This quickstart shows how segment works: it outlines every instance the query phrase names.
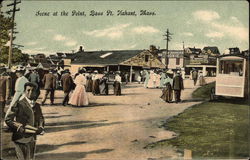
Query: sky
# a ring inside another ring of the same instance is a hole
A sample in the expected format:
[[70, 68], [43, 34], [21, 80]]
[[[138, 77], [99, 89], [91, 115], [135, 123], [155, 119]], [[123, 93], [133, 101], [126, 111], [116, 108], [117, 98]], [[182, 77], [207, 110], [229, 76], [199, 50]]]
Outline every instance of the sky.
[[[182, 49], [184, 41], [184, 47], [191, 47], [202, 48], [206, 46], [217, 46], [222, 54], [227, 49], [233, 47], [239, 47], [241, 51], [249, 48], [249, 9], [247, 1], [149, 1], [31, 1], [23, 0], [17, 7], [21, 9], [16, 14], [15, 20], [18, 33], [14, 42], [15, 44], [19, 44], [25, 46], [21, 48], [24, 53], [35, 54], [39, 53], [54, 54], [57, 52], [68, 52], [77, 51], [81, 45], [86, 51], [101, 50], [127, 50], [148, 49], [150, 45], [154, 45], [158, 48], [162, 49], [166, 49], [166, 42], [163, 36], [168, 28], [173, 35], [169, 45], [169, 49]], [[136, 15], [130, 15], [124, 16], [118, 15], [119, 9], [123, 12], [135, 12]], [[12, 1], [4, 1], [2, 10], [5, 11], [11, 9], [5, 5]], [[99, 16], [90, 16], [92, 10], [104, 14]], [[140, 15], [141, 10], [145, 10], [154, 15]], [[108, 10], [112, 12], [112, 16], [106, 16]], [[60, 14], [68, 12], [67, 16]]]

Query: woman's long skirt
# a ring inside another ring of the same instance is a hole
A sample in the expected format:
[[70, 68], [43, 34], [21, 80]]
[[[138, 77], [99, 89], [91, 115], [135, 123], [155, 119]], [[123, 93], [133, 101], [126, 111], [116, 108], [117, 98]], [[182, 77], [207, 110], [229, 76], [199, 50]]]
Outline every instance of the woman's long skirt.
[[77, 85], [70, 98], [69, 103], [70, 104], [74, 106], [85, 106], [89, 105], [89, 101], [88, 98], [87, 93], [84, 86], [82, 85]]
[[169, 102], [168, 103], [172, 101], [173, 97], [173, 93], [172, 95], [173, 92], [171, 88], [172, 87], [164, 87], [162, 91], [162, 94], [160, 98], [162, 98], [165, 102]]

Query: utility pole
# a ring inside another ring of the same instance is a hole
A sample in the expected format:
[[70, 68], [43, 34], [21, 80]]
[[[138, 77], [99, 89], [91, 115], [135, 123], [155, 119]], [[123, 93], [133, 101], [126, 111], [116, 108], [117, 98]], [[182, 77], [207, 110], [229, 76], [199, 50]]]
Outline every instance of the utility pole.
[[171, 40], [172, 39], [171, 35], [174, 35], [168, 31], [170, 30], [168, 28], [166, 32], [163, 36], [165, 37], [164, 40], [166, 40], [166, 53], [164, 59], [165, 57], [165, 63], [167, 66], [166, 60], [167, 62], [168, 48], [168, 44]]
[[12, 50], [13, 40], [14, 26], [15, 12], [20, 11], [20, 8], [16, 9], [16, 5], [19, 3], [21, 3], [21, 1], [14, 0], [14, 2], [10, 4], [6, 5], [9, 7], [9, 6], [13, 6], [13, 9], [6, 12], [8, 14], [10, 14], [12, 11], [11, 23], [10, 38], [9, 54], [8, 61], [8, 67], [10, 70], [12, 63]]

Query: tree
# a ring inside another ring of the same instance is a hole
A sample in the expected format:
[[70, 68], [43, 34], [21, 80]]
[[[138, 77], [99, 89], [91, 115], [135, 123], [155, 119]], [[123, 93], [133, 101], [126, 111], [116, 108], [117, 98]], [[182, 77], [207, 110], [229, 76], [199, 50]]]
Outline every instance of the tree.
[[[0, 14], [0, 63], [8, 64], [8, 56], [9, 46], [5, 46], [9, 40], [9, 32], [12, 26], [11, 19], [9, 17], [5, 17], [1, 11]], [[13, 48], [13, 54], [12, 58], [13, 64], [21, 63], [23, 62], [27, 62], [29, 56], [27, 54], [23, 54], [21, 50], [17, 48]], [[15, 37], [12, 38], [15, 39]], [[16, 25], [15, 23], [14, 26]]]

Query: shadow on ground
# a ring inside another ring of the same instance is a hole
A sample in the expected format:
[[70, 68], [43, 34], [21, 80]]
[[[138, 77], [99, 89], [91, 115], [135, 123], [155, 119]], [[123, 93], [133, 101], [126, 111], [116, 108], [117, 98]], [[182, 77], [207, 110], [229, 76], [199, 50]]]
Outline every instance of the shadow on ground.
[[48, 115], [53, 114], [51, 115], [56, 114], [60, 114], [57, 112], [50, 112], [52, 113], [43, 113], [43, 115], [47, 115], [48, 114]]
[[46, 122], [45, 126], [52, 126], [67, 125], [73, 125], [85, 123], [90, 123], [105, 122], [109, 120], [101, 120], [99, 121], [76, 121], [62, 122], [47, 123]]
[[68, 117], [73, 115], [60, 115], [58, 116], [44, 116], [45, 119], [51, 118], [55, 118]]
[[203, 102], [205, 100], [203, 99], [190, 99], [188, 100], [182, 100], [182, 103], [193, 102]]
[[113, 106], [117, 106], [115, 105], [120, 106], [125, 104], [113, 103], [91, 103], [87, 106], [81, 107], [84, 108], [98, 107], [103, 107], [106, 106], [104, 107]]
[[[71, 142], [63, 144], [57, 145], [49, 145], [45, 144], [39, 145], [36, 146], [36, 157], [35, 155], [36, 160], [73, 160], [82, 158], [86, 157], [87, 154], [100, 154], [113, 151], [115, 149], [104, 149], [96, 150], [88, 152], [74, 152], [56, 153], [42, 153], [45, 152], [52, 151], [57, 149], [60, 147], [67, 145], [78, 145], [87, 143], [84, 141], [79, 141], [81, 142]], [[15, 156], [15, 149], [13, 148], [8, 148], [3, 150], [2, 158], [10, 160], [16, 159]]]
[[79, 145], [87, 143], [88, 142], [82, 141], [78, 141], [80, 142], [71, 142], [58, 145], [53, 145], [45, 144], [37, 145], [36, 148], [36, 153], [41, 153], [55, 150], [59, 148], [60, 147], [68, 145]]
[[[45, 127], [45, 133], [57, 132], [69, 130], [75, 129], [90, 128], [99, 127], [112, 125], [117, 124], [123, 123], [121, 122], [113, 122], [111, 123], [100, 123], [84, 124], [77, 125], [65, 126], [61, 126], [59, 127], [55, 126]], [[85, 123], [83, 122], [79, 122], [78, 124], [81, 123]], [[69, 121], [68, 123], [70, 123]]]
[[57, 153], [52, 153], [40, 154], [36, 156], [36, 160], [74, 160], [84, 158], [89, 154], [100, 154], [110, 152], [114, 150], [115, 149], [99, 149], [101, 150], [96, 150], [88, 152], [73, 152]]
[[[36, 154], [39, 153], [51, 151], [58, 149], [60, 147], [68, 145], [77, 145], [84, 144], [87, 142], [83, 141], [79, 141], [81, 142], [71, 142], [58, 145], [47, 145], [49, 144], [36, 145]], [[3, 154], [2, 154], [4, 158], [9, 159], [14, 159], [15, 155], [16, 155], [15, 150], [15, 148], [5, 148], [7, 149], [3, 149]]]
[[212, 101], [210, 99], [210, 102], [214, 102], [228, 103], [242, 105], [249, 105], [250, 101], [248, 99], [233, 97], [228, 97], [218, 96], [216, 100], [212, 100]]

